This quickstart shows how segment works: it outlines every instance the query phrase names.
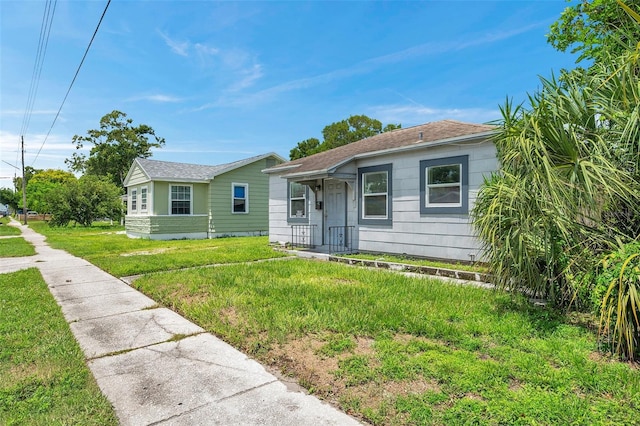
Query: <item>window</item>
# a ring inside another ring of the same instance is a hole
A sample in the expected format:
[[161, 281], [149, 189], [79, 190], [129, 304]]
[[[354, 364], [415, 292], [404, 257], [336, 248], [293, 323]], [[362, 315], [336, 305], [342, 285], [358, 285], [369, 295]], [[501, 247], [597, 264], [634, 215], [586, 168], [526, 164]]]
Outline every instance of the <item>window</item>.
[[131, 209], [130, 213], [133, 213], [137, 211], [137, 189], [132, 189], [131, 192]]
[[232, 183], [232, 213], [248, 213], [248, 184], [242, 184]]
[[140, 190], [140, 209], [143, 213], [147, 211], [147, 198], [148, 194], [147, 187], [142, 187]]
[[420, 162], [421, 178], [420, 184], [421, 198], [421, 214], [468, 214], [468, 156], [458, 156], [432, 160], [424, 160]]
[[191, 187], [189, 186], [172, 185], [170, 192], [170, 207], [172, 215], [187, 215], [191, 214]]
[[289, 182], [289, 192], [288, 196], [289, 200], [288, 205], [288, 218], [289, 222], [308, 222], [307, 213], [307, 198], [308, 186], [295, 182]]
[[364, 224], [391, 225], [392, 215], [392, 168], [391, 164], [362, 168], [358, 172], [360, 185], [359, 216], [359, 223]]

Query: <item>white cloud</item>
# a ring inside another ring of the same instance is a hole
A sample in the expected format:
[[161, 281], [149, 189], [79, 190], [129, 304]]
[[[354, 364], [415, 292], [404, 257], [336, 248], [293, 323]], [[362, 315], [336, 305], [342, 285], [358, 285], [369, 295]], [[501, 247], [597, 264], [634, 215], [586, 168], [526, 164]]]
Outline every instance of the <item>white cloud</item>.
[[205, 45], [200, 43], [195, 43], [194, 47], [196, 51], [199, 55], [215, 55], [219, 53], [221, 51], [217, 48]]
[[181, 56], [188, 57], [188, 51], [190, 47], [190, 42], [186, 41], [180, 42], [172, 39], [167, 35], [162, 32], [163, 31], [158, 30], [158, 32], [165, 42], [170, 48], [173, 52]]
[[468, 122], [483, 123], [494, 120], [500, 117], [498, 109], [493, 110], [478, 108], [438, 108], [428, 107], [417, 104], [411, 105], [383, 105], [370, 107], [369, 112], [371, 116], [375, 117], [384, 123], [400, 123], [405, 127], [446, 119], [451, 119]]
[[174, 103], [181, 102], [184, 100], [181, 98], [169, 95], [159, 94], [153, 94], [151, 95], [142, 95], [129, 98], [125, 101], [131, 102], [142, 101], [148, 101], [160, 103]]
[[[338, 69], [325, 73], [310, 77], [301, 78], [289, 81], [243, 96], [223, 96], [218, 100], [201, 106], [195, 111], [224, 106], [237, 106], [257, 103], [273, 98], [279, 94], [329, 83], [333, 81], [340, 80], [358, 75], [367, 74], [383, 66], [400, 62], [416, 57], [428, 55], [439, 55], [492, 43], [510, 38], [547, 24], [546, 22], [537, 22], [530, 25], [503, 31], [491, 32], [468, 39], [442, 42], [430, 42], [414, 46], [395, 52], [367, 59], [343, 68]], [[470, 116], [484, 117], [489, 115], [478, 110], [474, 115], [469, 112]], [[469, 110], [452, 110], [448, 113], [454, 115], [467, 114], [460, 111], [471, 111]]]

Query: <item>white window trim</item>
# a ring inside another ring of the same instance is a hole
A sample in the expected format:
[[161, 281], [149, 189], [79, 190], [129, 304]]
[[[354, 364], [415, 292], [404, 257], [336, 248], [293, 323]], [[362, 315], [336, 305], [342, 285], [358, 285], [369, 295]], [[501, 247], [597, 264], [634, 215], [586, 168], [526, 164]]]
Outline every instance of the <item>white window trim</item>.
[[[149, 191], [147, 186], [144, 186], [140, 187], [140, 212], [144, 213], [148, 213], [149, 195]], [[143, 190], [146, 194], [146, 203], [145, 201], [143, 205]]]
[[[171, 216], [189, 216], [193, 215], [193, 197], [194, 199], [193, 185], [189, 184], [184, 184], [175, 183], [169, 184], [168, 205], [168, 214]], [[190, 187], [190, 193], [189, 208], [190, 214], [176, 214], [172, 213], [172, 187]]]
[[[308, 187], [301, 184], [304, 190], [302, 197], [291, 197], [291, 188], [293, 184], [299, 184], [296, 182], [290, 182], [287, 186], [287, 190], [288, 192], [287, 197], [288, 207], [287, 205], [288, 217], [288, 222], [297, 222], [304, 223], [308, 222], [309, 209], [308, 202]], [[294, 212], [292, 208], [292, 202], [297, 200], [304, 200], [305, 211], [303, 216], [297, 216]]]
[[[231, 183], [231, 214], [249, 214], [249, 183]], [[234, 202], [236, 198], [235, 195], [235, 187], [245, 187], [245, 198], [244, 196], [245, 204], [245, 211], [239, 212], [234, 211]]]
[[[362, 217], [365, 219], [377, 219], [384, 220], [388, 219], [389, 215], [388, 208], [389, 186], [389, 175], [388, 171], [384, 170], [376, 171], [366, 172], [362, 173]], [[366, 193], [365, 189], [366, 177], [367, 175], [376, 174], [380, 174], [382, 173], [386, 174], [387, 178], [387, 189], [385, 192], [373, 193]], [[369, 197], [379, 196], [384, 194], [385, 198], [385, 215], [366, 215], [366, 211], [365, 207], [366, 203], [366, 198]]]
[[[425, 167], [425, 206], [429, 208], [434, 207], [462, 207], [462, 179], [463, 167], [462, 163], [458, 163], [454, 162], [454, 163]], [[447, 167], [450, 166], [459, 166], [459, 180], [457, 184], [453, 183], [435, 184], [429, 184], [429, 170], [432, 168], [443, 167]], [[429, 200], [429, 188], [438, 188], [440, 187], [458, 187], [459, 199], [458, 203], [431, 203]]]
[[129, 208], [130, 206], [129, 212], [130, 214], [134, 214], [138, 212], [137, 188], [132, 188], [130, 192], [130, 203]]

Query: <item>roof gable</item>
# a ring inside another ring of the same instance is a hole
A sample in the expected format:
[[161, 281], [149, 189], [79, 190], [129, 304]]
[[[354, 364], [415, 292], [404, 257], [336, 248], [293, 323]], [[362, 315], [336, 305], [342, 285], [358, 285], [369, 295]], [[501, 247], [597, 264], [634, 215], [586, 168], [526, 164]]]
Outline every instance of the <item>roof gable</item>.
[[126, 187], [134, 170], [138, 169], [147, 177], [149, 181], [159, 180], [166, 181], [199, 182], [203, 183], [211, 180], [217, 176], [263, 159], [270, 157], [274, 157], [279, 161], [286, 161], [281, 157], [273, 152], [244, 159], [233, 162], [213, 166], [155, 160], [140, 158], [135, 159], [125, 180]]
[[288, 171], [292, 174], [298, 174], [327, 171], [363, 155], [406, 147], [414, 146], [418, 147], [427, 146], [431, 143], [443, 142], [452, 139], [457, 139], [467, 136], [472, 137], [488, 134], [496, 129], [493, 125], [466, 123], [453, 120], [444, 120], [383, 133], [355, 142], [335, 148], [306, 157], [281, 164], [268, 169], [267, 173]]

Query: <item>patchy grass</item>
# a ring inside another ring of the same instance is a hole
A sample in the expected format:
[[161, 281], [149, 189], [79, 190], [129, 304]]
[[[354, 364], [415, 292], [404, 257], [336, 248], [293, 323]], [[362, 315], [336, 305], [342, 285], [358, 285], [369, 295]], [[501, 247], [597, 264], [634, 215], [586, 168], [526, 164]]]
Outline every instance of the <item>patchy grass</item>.
[[14, 257], [31, 256], [36, 254], [35, 247], [24, 239], [25, 238], [19, 237], [14, 237], [10, 238], [4, 238], [0, 239], [0, 258], [5, 257]]
[[205, 240], [182, 240], [160, 241], [145, 239], [132, 239], [121, 233], [123, 227], [100, 224], [89, 228], [77, 227], [53, 228], [43, 222], [34, 225], [33, 229], [47, 237], [47, 241], [52, 247], [65, 250], [72, 254], [83, 258], [113, 275], [120, 277], [167, 270], [173, 270], [206, 265], [245, 262], [286, 256], [268, 247], [268, 237], [251, 237], [221, 238]]
[[3, 217], [1, 218], [0, 219], [0, 236], [9, 236], [20, 235], [21, 233], [20, 229], [13, 226], [8, 226], [9, 221], [10, 223], [10, 218], [8, 217]]
[[562, 316], [496, 291], [453, 285], [425, 278], [411, 278], [385, 271], [354, 268], [338, 264], [297, 259], [248, 265], [231, 265], [149, 275], [134, 281], [134, 286], [260, 360], [293, 377], [316, 394], [341, 406], [346, 411], [375, 425], [460, 424], [638, 424], [640, 405], [640, 372], [636, 366], [617, 362], [598, 355], [593, 331], [566, 322]]
[[489, 271], [487, 267], [479, 263], [471, 264], [456, 262], [437, 261], [406, 256], [384, 254], [362, 253], [343, 255], [342, 257], [366, 260], [372, 260], [405, 264], [457, 270], [473, 272], [488, 273]]
[[0, 424], [7, 425], [17, 424], [42, 425], [57, 424], [114, 425], [118, 423], [111, 406], [102, 394], [85, 364], [82, 353], [59, 309], [37, 269], [30, 269], [10, 274], [0, 274]]

